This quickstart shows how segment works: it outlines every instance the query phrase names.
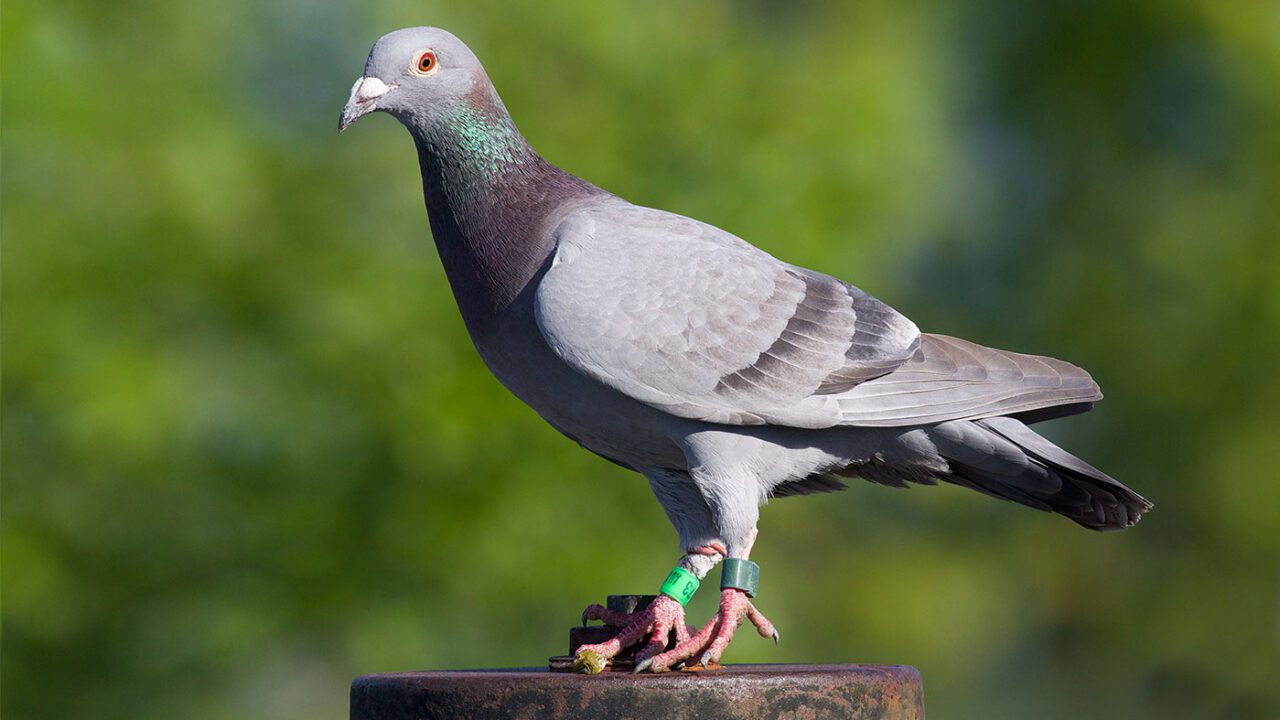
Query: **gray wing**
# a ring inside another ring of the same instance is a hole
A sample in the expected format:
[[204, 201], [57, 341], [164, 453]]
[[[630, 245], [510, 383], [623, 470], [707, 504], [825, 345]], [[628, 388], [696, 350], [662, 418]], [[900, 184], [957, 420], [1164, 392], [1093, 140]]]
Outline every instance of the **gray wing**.
[[[863, 383], [838, 396], [842, 424], [866, 426], [890, 426], [923, 425], [947, 421], [1014, 415], [1045, 419], [1056, 414], [1068, 414], [1102, 398], [1099, 388], [1086, 371], [1072, 364], [1051, 358], [993, 349], [948, 336], [925, 334], [918, 352], [893, 373]], [[1060, 408], [1059, 413], [1044, 413], [1045, 408]]]
[[861, 290], [828, 276], [786, 264], [726, 232], [687, 218], [616, 201], [575, 212], [557, 228], [557, 252], [537, 291], [536, 318], [549, 345], [562, 360], [589, 377], [676, 416], [729, 424], [774, 424], [815, 428], [842, 424], [839, 394], [903, 365], [917, 350], [921, 336], [912, 322]]
[[880, 301], [839, 280], [781, 262], [724, 231], [684, 217], [617, 202], [572, 213], [557, 230], [557, 252], [537, 291], [537, 321], [551, 349], [572, 368], [618, 391], [677, 416], [727, 424], [772, 424], [808, 428], [839, 426], [906, 426], [1015, 414], [1033, 415], [1055, 407], [1059, 415], [1101, 398], [1098, 387], [1084, 370], [1063, 361], [993, 349], [941, 335], [921, 335], [913, 323]]

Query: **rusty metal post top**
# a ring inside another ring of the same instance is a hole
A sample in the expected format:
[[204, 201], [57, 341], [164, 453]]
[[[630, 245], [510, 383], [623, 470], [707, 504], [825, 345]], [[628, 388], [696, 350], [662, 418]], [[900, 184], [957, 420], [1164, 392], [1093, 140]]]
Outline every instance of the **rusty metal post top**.
[[550, 672], [542, 668], [531, 668], [379, 674], [358, 677], [351, 686], [350, 720], [416, 720], [424, 718], [547, 718], [557, 720], [580, 718], [650, 718], [670, 720], [689, 718], [794, 718], [858, 720], [916, 720], [924, 718], [922, 678], [915, 668], [907, 666], [852, 665], [731, 665], [714, 672], [675, 672], [660, 674], [607, 673], [593, 676]]

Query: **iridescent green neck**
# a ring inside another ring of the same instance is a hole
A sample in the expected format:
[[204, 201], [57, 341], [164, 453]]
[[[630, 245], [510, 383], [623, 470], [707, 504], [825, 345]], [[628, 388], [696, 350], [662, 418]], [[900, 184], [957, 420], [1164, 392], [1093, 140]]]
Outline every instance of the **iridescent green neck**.
[[490, 322], [520, 294], [552, 251], [551, 235], [544, 226], [566, 201], [600, 193], [596, 188], [548, 164], [526, 143], [495, 94], [445, 109], [421, 134], [416, 133], [425, 197], [433, 235], [462, 313], [473, 335], [486, 332]]
[[453, 172], [455, 182], [466, 179], [465, 184], [491, 182], [507, 172], [536, 161], [538, 157], [523, 138], [500, 102], [481, 103], [460, 103], [449, 110], [424, 139], [427, 151], [439, 163]]
[[496, 117], [471, 106], [459, 105], [446, 122], [450, 132], [456, 138], [457, 150], [477, 164], [477, 169], [487, 173], [498, 172], [514, 164], [522, 164], [528, 160], [529, 147], [511, 121], [505, 115]]

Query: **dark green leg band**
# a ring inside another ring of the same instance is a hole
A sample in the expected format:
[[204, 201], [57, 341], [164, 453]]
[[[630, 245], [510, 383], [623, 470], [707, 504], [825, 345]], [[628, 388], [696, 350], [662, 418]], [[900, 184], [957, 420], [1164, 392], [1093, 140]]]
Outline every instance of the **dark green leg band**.
[[755, 597], [758, 590], [760, 569], [758, 565], [750, 560], [735, 558], [726, 558], [723, 562], [722, 566], [721, 589], [733, 588], [742, 590], [749, 597]]

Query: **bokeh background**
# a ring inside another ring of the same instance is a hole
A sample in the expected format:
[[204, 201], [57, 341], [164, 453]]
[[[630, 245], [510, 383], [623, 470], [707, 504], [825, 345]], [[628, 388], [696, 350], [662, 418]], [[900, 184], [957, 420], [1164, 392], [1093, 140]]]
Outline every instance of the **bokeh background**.
[[[374, 39], [395, 27], [432, 23], [454, 30], [480, 54], [523, 132], [548, 159], [624, 197], [717, 223], [787, 260], [833, 273], [885, 299], [930, 330], [1069, 359], [1091, 370], [1109, 396], [1093, 413], [1040, 427], [1157, 503], [1137, 529], [1107, 536], [951, 486], [898, 491], [859, 483], [841, 495], [781, 500], [765, 508], [755, 557], [765, 570], [760, 604], [783, 631], [780, 647], [745, 633], [729, 650], [729, 661], [913, 663], [923, 671], [930, 714], [945, 718], [1280, 718], [1280, 4], [1266, 0], [839, 2], [349, 2], [6, 1], [3, 7], [3, 692], [4, 718], [344, 718], [350, 678], [377, 671], [541, 664], [560, 652], [582, 606], [612, 592], [652, 592], [678, 555], [674, 534], [643, 481], [562, 439], [491, 379], [469, 343], [430, 241], [410, 138], [389, 116], [372, 116], [339, 138], [335, 119]], [[702, 593], [691, 617], [707, 617], [715, 593]]]

